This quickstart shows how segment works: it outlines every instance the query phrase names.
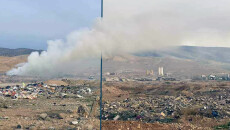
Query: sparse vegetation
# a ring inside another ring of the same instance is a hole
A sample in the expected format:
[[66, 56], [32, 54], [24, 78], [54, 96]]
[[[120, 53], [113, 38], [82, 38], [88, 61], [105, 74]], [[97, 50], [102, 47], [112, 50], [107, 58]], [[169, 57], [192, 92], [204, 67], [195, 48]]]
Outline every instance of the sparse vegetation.
[[230, 129], [230, 121], [229, 123], [221, 125], [215, 126], [214, 129], [216, 130], [220, 130], [227, 129], [225, 130], [229, 129], [228, 130]]

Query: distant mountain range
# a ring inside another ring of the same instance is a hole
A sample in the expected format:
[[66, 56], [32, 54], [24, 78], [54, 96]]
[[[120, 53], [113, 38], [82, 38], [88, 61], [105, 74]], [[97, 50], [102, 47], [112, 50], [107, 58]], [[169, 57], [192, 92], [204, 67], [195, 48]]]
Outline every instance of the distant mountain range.
[[[189, 46], [181, 46], [177, 47], [171, 47], [160, 50], [156, 50], [150, 51], [134, 54], [134, 55], [144, 57], [160, 57], [158, 58], [165, 57], [171, 57], [183, 59], [195, 60], [197, 61], [208, 60], [225, 63], [230, 63], [230, 48], [222, 47], [207, 47]], [[10, 57], [24, 55], [28, 55], [32, 52], [36, 51], [40, 53], [44, 50], [39, 50], [23, 48], [14, 49], [4, 48], [0, 48], [0, 56], [6, 56]]]
[[40, 53], [43, 51], [41, 50], [28, 49], [24, 48], [13, 49], [5, 48], [0, 48], [0, 56], [4, 56], [11, 57], [23, 55], [28, 55], [35, 51], [39, 52]]
[[[135, 72], [139, 74], [145, 75], [146, 70], [153, 70], [156, 75], [158, 71], [158, 67], [164, 67], [164, 73], [171, 73], [175, 77], [180, 79], [184, 79], [191, 78], [194, 76], [198, 76], [204, 74], [206, 75], [211, 74], [226, 73], [230, 73], [230, 48], [218, 47], [208, 47], [186, 46], [180, 46], [178, 47], [169, 47], [164, 49], [158, 50], [154, 50], [131, 55], [127, 54], [120, 55], [106, 58], [103, 63], [103, 72], [117, 72], [115, 73], [123, 72]], [[27, 61], [27, 56], [19, 56], [22, 55], [29, 55], [31, 52], [36, 51], [40, 52], [43, 50], [23, 49], [14, 49], [0, 48], [0, 56], [8, 56], [6, 57], [0, 57], [0, 62], [2, 63], [0, 66], [0, 72], [4, 73], [16, 65]], [[95, 62], [86, 61], [86, 63], [82, 63], [83, 65], [87, 64], [88, 68], [82, 68], [79, 66], [72, 70], [72, 73], [77, 74], [87, 75], [98, 74], [98, 66], [95, 66]]]
[[173, 57], [182, 59], [186, 59], [200, 61], [208, 61], [206, 60], [212, 61], [224, 63], [230, 63], [230, 48], [222, 47], [207, 47], [189, 46], [182, 46], [178, 47], [174, 47], [168, 48], [161, 50], [156, 50], [140, 53], [136, 54], [137, 56], [150, 57]]

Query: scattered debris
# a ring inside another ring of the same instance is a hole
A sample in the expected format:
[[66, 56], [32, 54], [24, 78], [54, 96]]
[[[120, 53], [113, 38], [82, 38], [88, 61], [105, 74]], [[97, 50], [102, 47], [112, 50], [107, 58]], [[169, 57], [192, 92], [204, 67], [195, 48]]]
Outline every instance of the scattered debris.
[[48, 115], [45, 113], [43, 113], [39, 115], [39, 118], [43, 120], [45, 120], [46, 119]]
[[73, 125], [77, 125], [78, 123], [78, 121], [72, 121], [71, 124]]
[[121, 117], [118, 115], [116, 117], [115, 116], [113, 120], [117, 120]]

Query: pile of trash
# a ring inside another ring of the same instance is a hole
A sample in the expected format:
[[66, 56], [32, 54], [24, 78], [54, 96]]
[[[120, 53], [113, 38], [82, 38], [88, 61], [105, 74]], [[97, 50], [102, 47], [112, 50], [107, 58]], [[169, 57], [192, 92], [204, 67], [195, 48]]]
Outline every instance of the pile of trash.
[[7, 86], [3, 88], [0, 89], [0, 96], [9, 97], [11, 97], [13, 99], [36, 99], [39, 93], [43, 92], [42, 88], [38, 84], [34, 85], [36, 84], [30, 85], [32, 84], [25, 85], [24, 82], [21, 86], [19, 85], [11, 86]]
[[83, 88], [78, 91], [76, 92], [79, 94], [83, 93], [84, 94], [91, 94], [92, 92], [93, 91], [89, 88]]
[[35, 99], [39, 96], [38, 95], [44, 94], [46, 92], [51, 92], [53, 91], [54, 93], [55, 87], [49, 86], [45, 84], [42, 81], [41, 83], [37, 83], [29, 84], [22, 83], [22, 85], [7, 86], [0, 89], [0, 96], [7, 97], [11, 97], [13, 99]]
[[69, 97], [69, 95], [75, 95], [75, 97], [79, 98], [83, 98], [83, 95], [88, 95], [92, 94], [92, 90], [88, 87], [80, 87], [74, 86], [76, 87], [65, 86], [63, 85], [59, 86], [55, 84], [50, 84], [48, 85], [42, 82], [38, 83], [34, 83], [28, 84], [22, 83], [22, 85], [7, 86], [2, 88], [0, 88], [0, 97], [9, 97], [13, 99], [34, 99], [38, 98], [39, 95], [41, 95], [49, 97], [52, 95], [59, 95], [56, 97], [65, 98]]

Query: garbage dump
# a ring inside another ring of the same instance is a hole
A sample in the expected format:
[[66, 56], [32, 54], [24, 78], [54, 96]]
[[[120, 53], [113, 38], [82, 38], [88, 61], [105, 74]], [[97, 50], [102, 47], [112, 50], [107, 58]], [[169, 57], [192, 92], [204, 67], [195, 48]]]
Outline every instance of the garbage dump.
[[0, 88], [0, 124], [1, 128], [6, 129], [34, 129], [32, 128], [41, 129], [57, 129], [55, 128], [64, 129], [79, 129], [98, 128], [98, 122], [97, 115], [99, 114], [97, 108], [98, 108], [96, 99], [97, 97], [97, 82], [91, 81], [85, 81], [82, 84], [81, 81], [68, 81], [69, 83], [64, 83], [60, 81], [28, 83], [19, 83], [2, 85]]
[[65, 86], [63, 85], [59, 86], [55, 84], [48, 84], [50, 85], [45, 84], [42, 82], [38, 83], [30, 83], [28, 84], [22, 83], [22, 85], [7, 86], [5, 87], [0, 88], [0, 96], [3, 97], [9, 97], [13, 99], [34, 99], [38, 98], [38, 95], [47, 95], [47, 97], [49, 97], [56, 94], [56, 95], [58, 94], [60, 98], [67, 98], [69, 94], [76, 94], [75, 98], [76, 97], [79, 98], [83, 98], [83, 95], [90, 94], [92, 94], [92, 90], [91, 89], [87, 87], [83, 87], [76, 90], [77, 89], [73, 89], [73, 87]]

